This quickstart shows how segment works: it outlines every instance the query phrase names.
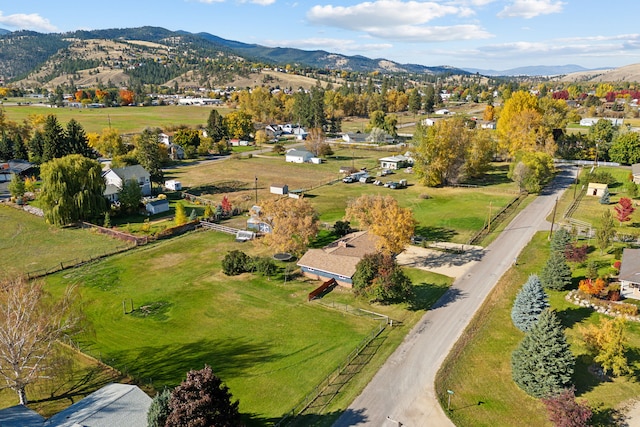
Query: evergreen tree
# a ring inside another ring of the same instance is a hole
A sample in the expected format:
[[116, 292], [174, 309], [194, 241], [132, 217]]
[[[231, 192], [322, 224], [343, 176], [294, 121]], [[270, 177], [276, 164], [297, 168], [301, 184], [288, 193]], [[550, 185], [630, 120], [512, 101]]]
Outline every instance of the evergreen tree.
[[548, 297], [544, 290], [540, 281], [537, 275], [531, 274], [517, 295], [511, 313], [511, 317], [514, 324], [517, 328], [524, 332], [529, 332], [540, 316], [543, 311], [549, 307]]
[[111, 226], [111, 222], [110, 215], [109, 211], [107, 211], [104, 216], [103, 227], [108, 228], [112, 227]]
[[11, 138], [5, 133], [7, 132], [2, 132], [2, 135], [0, 139], [0, 160], [8, 161], [13, 159], [13, 142]]
[[553, 235], [551, 240], [550, 247], [553, 252], [559, 252], [564, 253], [567, 246], [571, 241], [571, 235], [567, 230], [563, 228], [559, 228]]
[[195, 221], [197, 218], [197, 213], [195, 209], [192, 209], [192, 210], [189, 216], [189, 221]]
[[13, 159], [28, 160], [28, 154], [22, 137], [20, 134], [16, 134], [14, 139], [13, 154]]
[[65, 144], [69, 152], [68, 154], [79, 154], [88, 157], [93, 157], [93, 151], [89, 146], [87, 137], [84, 128], [75, 119], [71, 119], [67, 124], [65, 135]]
[[147, 414], [147, 422], [148, 427], [165, 427], [166, 420], [169, 414], [169, 402], [171, 395], [171, 391], [165, 388], [162, 392], [157, 394], [152, 401]]
[[31, 138], [28, 143], [28, 159], [33, 163], [40, 164], [42, 161], [43, 152], [44, 148], [44, 135], [40, 130], [36, 130]]
[[186, 380], [173, 390], [169, 402], [169, 413], [165, 426], [202, 426], [233, 427], [241, 425], [241, 421], [238, 409], [238, 401], [232, 402], [232, 395], [229, 390], [216, 375], [214, 375], [210, 366], [206, 365], [202, 370], [192, 370], [188, 372]]
[[564, 253], [558, 252], [552, 252], [541, 272], [540, 277], [541, 282], [544, 288], [556, 290], [562, 290], [571, 284], [571, 270], [565, 258]]
[[610, 203], [610, 193], [608, 189], [609, 188], [605, 188], [602, 195], [599, 200], [599, 203], [605, 205], [609, 205]]
[[23, 180], [19, 175], [14, 173], [9, 184], [8, 185], [8, 189], [12, 197], [20, 197], [24, 195], [25, 191], [25, 184]]
[[65, 143], [66, 141], [65, 134], [55, 115], [48, 115], [44, 125], [42, 136], [43, 140], [43, 146], [41, 158], [42, 163], [44, 163], [55, 158], [59, 158], [71, 153]]
[[227, 138], [226, 127], [224, 123], [223, 118], [215, 108], [210, 112], [207, 123], [206, 128], [208, 135], [214, 142], [218, 142]]
[[560, 391], [571, 384], [571, 377], [574, 371], [575, 359], [566, 340], [564, 332], [555, 312], [547, 309], [540, 316], [538, 321], [512, 354], [511, 363], [513, 380], [520, 388], [533, 397], [540, 398], [548, 397]]

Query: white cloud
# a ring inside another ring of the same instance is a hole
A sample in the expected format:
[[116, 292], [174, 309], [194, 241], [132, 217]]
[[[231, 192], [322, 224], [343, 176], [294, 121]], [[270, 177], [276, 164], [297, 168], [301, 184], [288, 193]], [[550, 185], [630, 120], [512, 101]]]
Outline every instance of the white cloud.
[[217, 3], [221, 3], [225, 1], [226, 0], [196, 0], [197, 2], [202, 3], [208, 4]]
[[560, 1], [548, 0], [516, 0], [511, 4], [505, 6], [503, 10], [498, 13], [498, 17], [504, 18], [515, 17], [530, 19], [536, 17], [536, 16], [561, 12], [565, 3]]
[[3, 15], [0, 10], [0, 25], [4, 25], [16, 29], [25, 29], [37, 31], [52, 32], [56, 32], [57, 28], [51, 24], [49, 20], [40, 16], [39, 14], [21, 14]]
[[308, 38], [306, 39], [280, 40], [268, 40], [264, 42], [268, 46], [285, 46], [308, 50], [325, 50], [329, 52], [352, 52], [375, 51], [392, 48], [394, 46], [389, 43], [381, 43], [363, 44], [357, 43], [353, 40], [326, 38]]
[[307, 18], [311, 23], [355, 31], [363, 32], [374, 37], [398, 41], [413, 42], [420, 42], [478, 39], [492, 37], [489, 33], [477, 25], [429, 26], [424, 25], [430, 21], [452, 15], [466, 18], [474, 13], [470, 8], [451, 5], [440, 4], [433, 2], [425, 2], [394, 0], [377, 0], [372, 2], [365, 2], [352, 6], [314, 6], [307, 12]]

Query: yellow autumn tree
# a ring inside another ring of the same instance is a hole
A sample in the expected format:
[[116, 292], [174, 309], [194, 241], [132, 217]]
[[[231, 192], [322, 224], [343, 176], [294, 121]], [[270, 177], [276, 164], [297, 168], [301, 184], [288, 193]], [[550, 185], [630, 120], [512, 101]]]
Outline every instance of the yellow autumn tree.
[[367, 229], [379, 238], [377, 245], [379, 250], [384, 253], [395, 254], [402, 252], [414, 233], [416, 222], [410, 209], [400, 207], [395, 199], [391, 196], [371, 195], [363, 195], [358, 198], [350, 201], [346, 210], [345, 219], [350, 221], [355, 220], [361, 229]]
[[501, 111], [496, 125], [499, 145], [499, 150], [513, 158], [519, 151], [544, 151], [551, 155], [555, 149], [551, 132], [545, 127], [542, 115], [538, 106], [538, 99], [528, 91], [517, 91], [506, 101]]
[[271, 226], [272, 231], [263, 238], [264, 242], [278, 252], [286, 252], [298, 254], [305, 250], [311, 239], [317, 234], [318, 228], [318, 214], [309, 202], [303, 199], [284, 198], [286, 199], [275, 199], [269, 200], [263, 203], [260, 210], [260, 218]]
[[608, 319], [602, 316], [599, 325], [590, 325], [586, 328], [582, 328], [582, 333], [587, 347], [594, 356], [594, 361], [600, 364], [605, 372], [610, 372], [617, 376], [625, 375], [631, 372], [625, 353], [626, 342], [625, 327], [625, 322], [624, 318], [620, 317], [613, 319]]

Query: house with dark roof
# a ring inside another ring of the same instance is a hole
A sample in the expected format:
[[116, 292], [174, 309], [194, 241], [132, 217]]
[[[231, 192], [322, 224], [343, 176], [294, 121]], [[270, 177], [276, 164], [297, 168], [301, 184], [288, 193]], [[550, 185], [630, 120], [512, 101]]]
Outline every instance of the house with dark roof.
[[35, 165], [25, 160], [11, 160], [7, 162], [0, 163], [0, 182], [6, 182], [11, 181], [13, 173], [20, 176], [26, 176], [30, 173], [33, 173]]
[[304, 275], [314, 280], [320, 280], [325, 281], [331, 279], [335, 279], [338, 284], [348, 288], [352, 288], [353, 284], [352, 278], [356, 271], [356, 267], [358, 263], [365, 255], [377, 252], [376, 244], [378, 237], [365, 231], [360, 231], [349, 234], [335, 241], [321, 249], [310, 249], [301, 257], [297, 264], [301, 269]]
[[619, 279], [621, 286], [621, 296], [625, 298], [631, 298], [640, 300], [640, 249], [625, 248], [622, 255], [620, 272], [619, 273]]
[[637, 184], [640, 184], [640, 163], [636, 163], [631, 166], [632, 175], [633, 179], [633, 182]]

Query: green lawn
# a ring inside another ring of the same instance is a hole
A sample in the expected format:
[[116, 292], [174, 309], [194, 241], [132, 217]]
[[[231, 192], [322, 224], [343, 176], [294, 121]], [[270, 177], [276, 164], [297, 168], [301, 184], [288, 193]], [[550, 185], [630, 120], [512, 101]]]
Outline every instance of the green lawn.
[[[457, 426], [506, 426], [517, 425], [525, 418], [530, 425], [548, 425], [542, 404], [527, 395], [514, 384], [511, 378], [510, 355], [524, 335], [514, 327], [510, 318], [510, 312], [515, 296], [530, 274], [540, 272], [547, 258], [548, 250], [547, 233], [538, 233], [520, 257], [518, 266], [508, 271], [500, 281], [449, 356], [438, 375], [436, 383], [439, 396], [446, 407], [446, 389], [454, 390], [452, 418]], [[574, 378], [578, 397], [586, 399], [596, 412], [597, 425], [606, 425], [610, 422], [609, 417], [620, 404], [640, 394], [640, 384], [633, 380], [640, 372], [640, 325], [630, 322], [627, 327], [630, 349], [627, 354], [634, 370], [632, 378], [618, 378], [608, 382], [601, 382], [587, 370], [591, 361], [582, 342], [580, 328], [586, 324], [598, 322], [601, 315], [590, 309], [577, 307], [564, 300], [565, 292], [549, 292], [551, 304], [567, 328], [566, 333], [577, 358], [576, 371]], [[572, 217], [598, 226], [600, 214], [607, 208], [599, 203], [599, 198], [585, 196]], [[611, 186], [611, 210], [619, 197], [625, 195], [622, 183], [627, 181], [629, 170], [625, 168], [599, 168], [612, 173], [619, 182]], [[601, 255], [599, 250], [592, 248], [588, 257], [595, 262], [601, 275], [607, 275], [614, 260], [613, 247]], [[573, 199], [572, 186], [559, 201], [557, 221]], [[585, 274], [586, 264], [572, 264], [574, 287]], [[630, 233], [636, 227], [625, 225], [616, 227], [619, 232]], [[594, 244], [593, 240], [578, 242]]]
[[71, 228], [58, 228], [47, 225], [43, 219], [20, 210], [0, 204], [0, 271], [9, 271], [23, 274], [56, 267], [62, 262], [67, 265], [75, 261], [83, 260], [113, 252], [128, 245], [125, 242], [86, 230]]
[[[204, 126], [213, 107], [199, 106], [165, 106], [143, 107], [95, 108], [88, 109], [66, 108], [50, 108], [34, 105], [2, 106], [7, 119], [20, 123], [31, 116], [54, 114], [64, 128], [69, 120], [73, 118], [81, 124], [86, 132], [94, 132], [98, 133], [107, 128], [112, 127], [123, 133], [138, 133], [148, 127], [153, 128], [159, 127], [164, 129], [178, 125], [186, 125], [194, 127], [200, 125]], [[223, 108], [216, 108], [223, 115], [230, 110]]]
[[[286, 413], [336, 367], [377, 324], [370, 319], [349, 315], [306, 301], [306, 296], [318, 283], [288, 279], [286, 285], [281, 274], [269, 280], [249, 274], [233, 277], [223, 276], [220, 264], [223, 254], [232, 249], [240, 249], [252, 253], [265, 253], [266, 247], [233, 242], [233, 237], [213, 232], [195, 232], [47, 278], [53, 292], [60, 292], [67, 284], [76, 283], [81, 286], [84, 310], [92, 325], [93, 333], [81, 339], [82, 349], [132, 376], [142, 383], [158, 388], [177, 385], [189, 369], [197, 369], [208, 363], [230, 387], [250, 425], [265, 425]], [[449, 279], [419, 271], [410, 271], [421, 296], [413, 309], [406, 310], [407, 305], [374, 307], [404, 321], [407, 325], [393, 331], [380, 354], [389, 354], [424, 311], [450, 283]], [[333, 404], [344, 408], [360, 389], [354, 388]], [[356, 304], [351, 293], [339, 290], [329, 295]], [[136, 311], [132, 314], [123, 314], [123, 301], [129, 304], [132, 299]], [[369, 367], [363, 374], [372, 376], [384, 359], [380, 355], [377, 366]]]

